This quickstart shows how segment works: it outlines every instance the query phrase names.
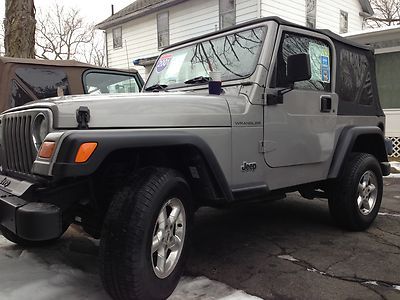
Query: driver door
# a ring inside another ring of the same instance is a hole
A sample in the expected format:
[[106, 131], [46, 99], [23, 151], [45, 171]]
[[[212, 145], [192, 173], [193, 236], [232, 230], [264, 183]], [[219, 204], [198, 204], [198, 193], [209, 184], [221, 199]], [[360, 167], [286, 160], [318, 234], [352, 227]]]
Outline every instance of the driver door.
[[272, 64], [274, 71], [270, 79], [269, 92], [275, 93], [289, 86], [287, 79], [287, 58], [291, 55], [305, 53], [309, 55], [311, 66], [311, 80], [296, 82], [292, 90], [283, 95], [283, 103], [274, 104], [265, 106], [264, 113], [264, 157], [267, 164], [273, 168], [306, 165], [323, 163], [331, 159], [334, 147], [338, 98], [336, 94], [332, 92], [333, 84], [331, 79], [333, 75], [334, 49], [332, 43], [325, 36], [304, 30], [281, 26], [280, 33], [280, 42], [275, 50]]

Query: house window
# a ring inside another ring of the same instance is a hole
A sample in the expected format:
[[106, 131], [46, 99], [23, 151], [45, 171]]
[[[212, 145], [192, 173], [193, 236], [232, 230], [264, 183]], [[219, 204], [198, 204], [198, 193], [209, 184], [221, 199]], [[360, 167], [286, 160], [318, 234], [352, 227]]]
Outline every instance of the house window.
[[169, 46], [170, 41], [169, 40], [169, 13], [167, 12], [164, 12], [157, 14], [157, 26], [158, 44], [158, 48], [161, 49], [167, 46]]
[[117, 27], [119, 28], [115, 28], [112, 30], [113, 42], [113, 47], [114, 49], [123, 47], [122, 46], [122, 27]]
[[310, 28], [316, 28], [316, 12], [317, 0], [306, 0], [306, 26]]
[[235, 0], [219, 0], [219, 7], [220, 25], [220, 29], [227, 27], [232, 26], [236, 24], [236, 13]]
[[348, 12], [342, 11], [341, 9], [340, 14], [340, 33], [347, 33], [348, 31]]

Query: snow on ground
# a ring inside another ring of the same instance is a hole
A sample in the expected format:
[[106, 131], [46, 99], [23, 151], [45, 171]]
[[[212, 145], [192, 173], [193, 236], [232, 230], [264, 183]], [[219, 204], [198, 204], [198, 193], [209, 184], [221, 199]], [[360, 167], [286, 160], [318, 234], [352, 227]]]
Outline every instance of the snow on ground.
[[397, 173], [393, 173], [393, 172], [388, 176], [385, 178], [400, 178], [400, 162], [393, 161], [391, 162], [390, 162], [392, 169], [396, 169], [394, 170], [398, 172]]
[[[40, 248], [31, 248], [25, 249], [9, 242], [0, 234], [0, 300], [7, 300], [72, 300], [111, 300], [104, 291], [97, 273], [97, 263], [98, 245], [97, 241], [90, 239], [71, 227], [60, 241], [53, 245]], [[236, 290], [224, 284], [201, 277], [194, 278], [184, 277], [180, 282], [175, 292], [170, 298], [172, 300], [195, 299], [219, 299], [226, 300], [249, 299], [253, 300], [259, 298], [251, 296], [241, 291]]]

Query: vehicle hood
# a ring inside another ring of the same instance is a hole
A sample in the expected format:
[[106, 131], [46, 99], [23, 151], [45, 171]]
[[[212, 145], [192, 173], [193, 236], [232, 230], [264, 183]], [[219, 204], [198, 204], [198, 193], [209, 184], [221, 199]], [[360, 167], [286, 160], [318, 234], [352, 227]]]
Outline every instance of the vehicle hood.
[[156, 128], [165, 127], [213, 127], [231, 126], [231, 120], [228, 105], [226, 99], [222, 96], [217, 96], [187, 92], [163, 92], [158, 93], [117, 94], [99, 95], [82, 95], [66, 96], [36, 101], [18, 109], [25, 109], [28, 107], [48, 107], [53, 111], [54, 117], [54, 128], [76, 128], [78, 125], [76, 119], [76, 112], [79, 107], [84, 106], [88, 107], [90, 111], [90, 117], [89, 128], [115, 128], [152, 127]]

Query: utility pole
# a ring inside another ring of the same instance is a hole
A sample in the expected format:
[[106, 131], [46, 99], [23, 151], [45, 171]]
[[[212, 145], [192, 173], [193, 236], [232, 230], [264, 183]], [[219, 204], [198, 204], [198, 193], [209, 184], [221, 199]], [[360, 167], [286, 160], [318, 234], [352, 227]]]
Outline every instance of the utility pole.
[[24, 58], [35, 58], [35, 28], [36, 24], [35, 17], [35, 8], [33, 0], [5, 0], [5, 14], [4, 27], [5, 33], [4, 38], [5, 56]]

